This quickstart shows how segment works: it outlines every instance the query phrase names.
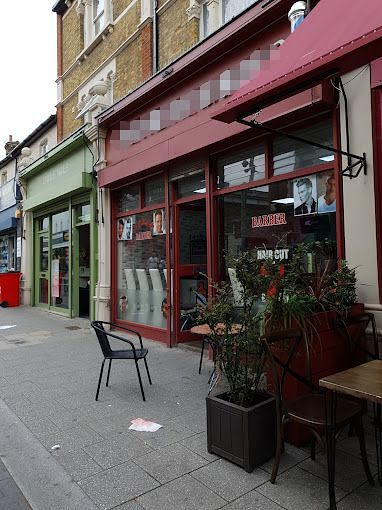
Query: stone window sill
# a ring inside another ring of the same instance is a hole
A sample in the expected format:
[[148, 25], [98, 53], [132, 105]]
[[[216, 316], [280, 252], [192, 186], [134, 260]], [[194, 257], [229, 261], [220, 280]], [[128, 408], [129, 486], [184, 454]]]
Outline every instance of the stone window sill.
[[111, 33], [113, 32], [114, 28], [114, 23], [111, 22], [110, 21], [90, 43], [87, 47], [83, 49], [81, 53], [76, 57], [76, 59], [79, 64], [83, 62], [98, 44], [103, 40]]

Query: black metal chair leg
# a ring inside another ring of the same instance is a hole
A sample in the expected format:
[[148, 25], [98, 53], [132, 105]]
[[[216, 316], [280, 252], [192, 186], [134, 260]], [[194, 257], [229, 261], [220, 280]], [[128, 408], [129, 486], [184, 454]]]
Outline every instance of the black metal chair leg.
[[371, 486], [375, 486], [374, 482], [373, 477], [371, 473], [367, 457], [363, 424], [361, 415], [355, 424], [355, 429], [359, 440], [361, 456], [364, 468], [368, 481]]
[[101, 368], [99, 378], [98, 385], [97, 389], [96, 396], [95, 400], [97, 401], [98, 399], [99, 393], [102, 377], [104, 366], [106, 360], [105, 359], [102, 361]]
[[203, 337], [202, 342], [202, 346], [200, 360], [198, 373], [200, 374], [201, 372], [202, 361], [203, 359], [204, 347], [205, 341]]
[[107, 373], [106, 387], [108, 387], [109, 383], [110, 372], [111, 368], [112, 359], [109, 360], [108, 375]]
[[143, 401], [146, 401], [144, 392], [142, 382], [139, 368], [137, 359], [135, 362], [136, 366], [139, 382], [143, 399]]
[[152, 385], [152, 382], [150, 374], [148, 367], [147, 361], [145, 357], [144, 360], [144, 362], [146, 369], [147, 374], [150, 385]]
[[312, 460], [316, 460], [316, 440], [314, 437], [311, 441], [310, 448], [310, 457]]
[[281, 415], [280, 411], [281, 407], [281, 403], [279, 402], [276, 408], [277, 420], [277, 428], [276, 435], [277, 433], [276, 444], [276, 449], [275, 456], [273, 464], [272, 472], [270, 481], [273, 485], [275, 483], [278, 472], [281, 456], [283, 452], [284, 448], [284, 440], [283, 433], [284, 419]]

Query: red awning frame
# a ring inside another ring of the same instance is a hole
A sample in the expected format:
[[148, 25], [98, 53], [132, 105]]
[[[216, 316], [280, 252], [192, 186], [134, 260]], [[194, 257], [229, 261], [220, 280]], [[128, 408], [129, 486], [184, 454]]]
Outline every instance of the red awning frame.
[[347, 157], [347, 164], [346, 168], [340, 171], [341, 175], [352, 179], [358, 177], [363, 169], [363, 175], [367, 175], [367, 170], [366, 153], [364, 152], [362, 156], [350, 153], [349, 135], [348, 112], [347, 98], [346, 95], [341, 78], [339, 77], [337, 81], [344, 99], [345, 119], [346, 144], [347, 148], [346, 151], [329, 146], [288, 133], [276, 128], [273, 128], [262, 123], [258, 122], [254, 119], [250, 120], [245, 119], [252, 114], [244, 114], [237, 119], [237, 122], [249, 127], [258, 129], [266, 132], [283, 136], [292, 140], [296, 141], [326, 150], [327, 151]]

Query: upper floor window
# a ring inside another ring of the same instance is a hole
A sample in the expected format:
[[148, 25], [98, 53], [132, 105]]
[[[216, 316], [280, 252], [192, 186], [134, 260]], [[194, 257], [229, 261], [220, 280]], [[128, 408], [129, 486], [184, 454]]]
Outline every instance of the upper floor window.
[[113, 23], [113, 5], [112, 0], [77, 0], [77, 12], [79, 16], [83, 16], [84, 51], [88, 48], [92, 49], [103, 37], [103, 36], [112, 31]]
[[253, 5], [260, 0], [204, 0], [201, 5], [200, 18], [200, 27], [201, 37], [205, 37], [213, 32], [252, 5]]
[[93, 16], [94, 36], [96, 36], [101, 31], [104, 26], [105, 19], [104, 12], [105, 5], [104, 4], [104, 0], [93, 0]]
[[45, 139], [40, 143], [40, 154], [43, 155], [47, 153], [49, 148], [48, 147], [48, 141], [49, 140]]
[[2, 172], [1, 175], [1, 180], [0, 184], [2, 185], [6, 184], [7, 180], [7, 172]]

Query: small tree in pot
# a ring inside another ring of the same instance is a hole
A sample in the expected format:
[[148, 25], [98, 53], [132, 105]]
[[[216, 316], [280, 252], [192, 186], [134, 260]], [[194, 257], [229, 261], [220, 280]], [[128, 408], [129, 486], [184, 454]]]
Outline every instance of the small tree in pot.
[[238, 308], [234, 300], [231, 287], [224, 283], [214, 286], [214, 299], [208, 308], [200, 311], [199, 322], [208, 324], [211, 330], [210, 341], [215, 354], [215, 367], [217, 379], [224, 380], [228, 389], [221, 394], [207, 397], [207, 428], [208, 450], [242, 466], [249, 472], [273, 456], [275, 449], [276, 409], [274, 398], [264, 391], [263, 374], [266, 359], [261, 340], [263, 314], [255, 311], [274, 278], [269, 266], [271, 261], [259, 262], [253, 253], [246, 252], [230, 262], [241, 285], [241, 303], [238, 323]]

